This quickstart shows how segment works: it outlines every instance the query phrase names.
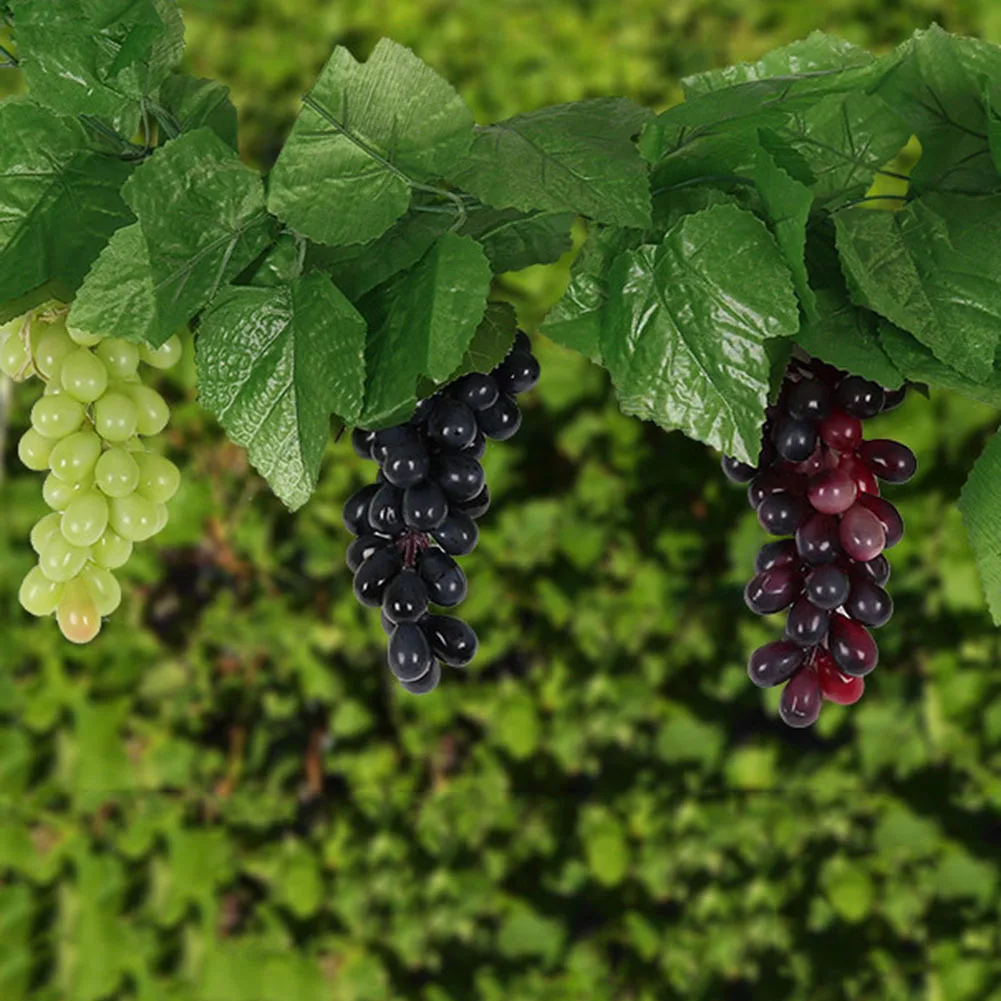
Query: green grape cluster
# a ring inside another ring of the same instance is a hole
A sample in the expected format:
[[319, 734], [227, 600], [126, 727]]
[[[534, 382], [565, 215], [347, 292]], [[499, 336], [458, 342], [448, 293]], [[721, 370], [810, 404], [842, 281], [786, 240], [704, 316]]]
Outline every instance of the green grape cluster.
[[42, 494], [51, 511], [34, 526], [30, 540], [39, 562], [25, 577], [20, 590], [20, 603], [32, 616], [54, 616], [65, 638], [74, 643], [88, 643], [98, 635], [104, 617], [111, 615], [121, 603], [121, 588], [113, 572], [129, 560], [135, 543], [150, 539], [164, 528], [168, 519], [167, 504], [180, 486], [180, 472], [167, 458], [148, 450], [145, 440], [162, 432], [171, 416], [167, 403], [156, 390], [143, 384], [141, 364], [160, 370], [172, 367], [181, 359], [181, 340], [175, 336], [157, 350], [120, 339], [96, 336], [67, 327], [67, 308], [40, 308], [0, 328], [0, 370], [17, 382], [38, 376], [46, 385], [31, 411], [31, 425], [18, 444], [19, 459], [31, 470], [47, 473]]

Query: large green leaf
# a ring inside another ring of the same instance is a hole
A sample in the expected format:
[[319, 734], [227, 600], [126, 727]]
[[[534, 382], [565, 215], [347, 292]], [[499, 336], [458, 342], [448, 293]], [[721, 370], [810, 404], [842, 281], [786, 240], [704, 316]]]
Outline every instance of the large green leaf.
[[365, 64], [358, 64], [346, 48], [338, 47], [322, 71], [275, 166], [270, 182], [269, 207], [277, 216], [310, 239], [335, 246], [367, 242], [381, 236], [409, 207], [414, 184], [444, 175], [467, 153], [473, 138], [473, 117], [455, 90], [408, 49], [383, 38]]
[[723, 204], [683, 218], [658, 246], [646, 245], [618, 256], [609, 275], [609, 297], [601, 333], [602, 356], [615, 384], [623, 411], [689, 435], [749, 462], [756, 461], [769, 391], [770, 363], [765, 343], [771, 338], [793, 336], [799, 327], [799, 311], [792, 278], [774, 239], [757, 216], [735, 207]]
[[367, 350], [367, 379], [364, 410], [357, 422], [362, 427], [387, 426], [406, 415], [417, 400], [417, 378], [424, 376], [437, 386], [446, 381], [460, 364], [484, 316], [491, 279], [490, 266], [480, 245], [472, 238], [449, 233], [442, 237], [415, 266], [365, 296], [359, 307], [370, 323]]
[[365, 321], [327, 276], [313, 272], [291, 284], [269, 288], [230, 288], [220, 295], [200, 324], [197, 348], [200, 397], [203, 405], [216, 415], [234, 442], [248, 448], [251, 461], [275, 492], [293, 511], [305, 503], [315, 488], [329, 435], [331, 414], [352, 423], [362, 408], [365, 378]]
[[0, 215], [0, 302], [15, 299], [53, 279], [75, 289], [114, 231], [134, 219], [120, 192], [132, 169], [123, 162], [89, 150], [85, 131], [75, 120], [59, 117], [42, 107], [15, 99], [0, 105]]
[[986, 598], [995, 624], [1001, 625], [1001, 492], [997, 489], [1001, 480], [1001, 435], [995, 434], [977, 461], [963, 489], [959, 504], [978, 566]]
[[64, 114], [92, 114], [113, 119], [154, 91], [182, 57], [184, 31], [180, 11], [174, 0], [134, 0], [123, 4], [122, 0], [61, 0], [57, 3], [40, 3], [36, 0], [9, 0], [15, 18], [20, 63], [34, 99]]
[[574, 220], [573, 214], [560, 212], [545, 212], [523, 213], [517, 210], [482, 208], [469, 213], [468, 220], [460, 232], [473, 237], [481, 243], [495, 273], [518, 271], [533, 265], [553, 263], [572, 248], [571, 228]]
[[217, 291], [245, 268], [268, 246], [273, 226], [264, 206], [264, 188], [260, 176], [242, 163], [236, 153], [209, 129], [200, 129], [172, 141], [133, 174], [123, 192], [140, 221], [117, 232], [85, 280], [72, 309], [70, 324], [85, 330], [159, 346], [210, 302]]
[[446, 176], [457, 185], [491, 207], [576, 213], [604, 223], [628, 226], [649, 226], [651, 210], [647, 170], [632, 141], [651, 113], [626, 99], [605, 98], [555, 106], [524, 114], [478, 130], [470, 155]]
[[238, 149], [238, 117], [236, 109], [229, 98], [229, 88], [215, 81], [199, 78], [182, 73], [172, 73], [160, 86], [157, 97], [161, 109], [167, 113], [169, 125], [180, 133], [190, 132], [203, 127], [209, 128], [234, 149]]
[[1001, 196], [928, 195], [895, 213], [851, 209], [836, 216], [837, 244], [843, 266], [859, 303], [867, 306], [914, 335], [940, 360], [973, 380], [984, 381], [990, 377], [1001, 333], [1001, 258], [997, 236], [1001, 218]]

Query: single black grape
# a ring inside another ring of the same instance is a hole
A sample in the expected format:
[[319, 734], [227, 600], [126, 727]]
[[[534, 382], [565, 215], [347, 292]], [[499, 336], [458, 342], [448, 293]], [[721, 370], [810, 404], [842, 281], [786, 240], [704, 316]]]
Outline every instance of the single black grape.
[[429, 438], [443, 446], [458, 450], [465, 448], [472, 444], [476, 436], [477, 426], [477, 417], [471, 409], [459, 400], [444, 396], [438, 399], [427, 421], [427, 433]]
[[460, 511], [451, 511], [440, 525], [431, 531], [432, 536], [446, 552], [452, 555], [467, 555], [475, 549], [478, 542], [478, 528], [472, 517]]
[[908, 482], [914, 475], [917, 468], [917, 460], [913, 452], [906, 446], [891, 439], [872, 439], [862, 443], [858, 450], [858, 455], [865, 464], [876, 476], [885, 481], [898, 484]]
[[814, 514], [797, 529], [795, 539], [798, 553], [804, 562], [812, 566], [817, 566], [835, 562], [842, 554], [839, 532], [839, 523], [837, 517], [823, 514]]
[[748, 676], [757, 687], [767, 688], [780, 684], [791, 676], [804, 662], [807, 651], [785, 639], [769, 643], [755, 650], [750, 656], [747, 667]]
[[776, 450], [780, 457], [790, 462], [802, 462], [809, 458], [814, 452], [817, 442], [817, 429], [811, 422], [787, 416], [780, 420], [775, 426], [773, 437]]
[[442, 607], [453, 607], [461, 603], [466, 597], [468, 586], [465, 575], [461, 568], [450, 555], [439, 549], [428, 549], [419, 556], [417, 565], [418, 571], [427, 585], [431, 602]]
[[791, 566], [799, 564], [799, 557], [794, 540], [788, 539], [783, 539], [764, 544], [760, 549], [755, 560], [755, 573], [761, 573], [782, 566]]
[[885, 391], [875, 383], [856, 376], [846, 376], [838, 385], [836, 392], [837, 403], [843, 411], [853, 416], [864, 419], [873, 417], [882, 410], [885, 400]]
[[779, 493], [786, 493], [799, 495], [805, 491], [806, 483], [805, 477], [789, 471], [770, 468], [764, 470], [757, 475], [748, 486], [748, 502], [752, 509], [756, 511], [762, 502], [769, 496]]
[[830, 611], [842, 605], [848, 597], [851, 585], [847, 574], [835, 564], [816, 567], [806, 578], [805, 593], [810, 602], [818, 608]]
[[430, 459], [424, 446], [420, 442], [411, 444], [386, 447], [382, 470], [388, 482], [400, 488], [406, 488], [416, 485], [426, 478], [430, 469]]
[[412, 426], [419, 426], [425, 424], [437, 398], [437, 395], [425, 398], [419, 401], [409, 421]]
[[412, 682], [421, 678], [431, 670], [435, 663], [429, 642], [423, 630], [415, 623], [405, 622], [398, 625], [389, 638], [388, 651], [388, 664], [394, 676], [402, 682]]
[[410, 694], [419, 696], [427, 694], [434, 690], [441, 681], [442, 671], [440, 664], [436, 660], [427, 673], [413, 681], [400, 681], [401, 687]]
[[828, 631], [830, 616], [829, 612], [816, 606], [808, 598], [804, 597], [797, 600], [789, 611], [784, 634], [786, 639], [805, 648], [813, 647], [822, 642]]
[[462, 377], [452, 386], [451, 391], [453, 395], [471, 409], [475, 411], [480, 411], [494, 405], [498, 400], [500, 392], [497, 382], [493, 376], [480, 373], [472, 373]]
[[875, 583], [865, 574], [857, 573], [852, 578], [850, 595], [845, 603], [845, 609], [851, 617], [867, 626], [877, 628], [886, 624], [893, 615], [893, 600], [885, 589]]
[[389, 449], [420, 444], [420, 434], [417, 428], [407, 424], [392, 427], [376, 432], [374, 442], [372, 446], [372, 458], [380, 464], [384, 462]]
[[491, 407], [476, 414], [480, 429], [487, 438], [500, 441], [507, 440], [515, 435], [521, 426], [522, 417], [519, 406], [511, 396], [502, 394], [496, 403]]
[[478, 639], [474, 630], [464, 621], [456, 617], [440, 615], [428, 615], [420, 622], [430, 642], [432, 651], [437, 659], [452, 667], [466, 667], [474, 658], [478, 648]]
[[343, 522], [347, 530], [355, 536], [371, 533], [373, 527], [369, 519], [371, 504], [380, 488], [375, 484], [370, 484], [363, 487], [350, 496], [345, 503], [342, 510]]
[[366, 459], [372, 459], [372, 448], [375, 442], [375, 432], [354, 428], [351, 434], [351, 441], [353, 449], [359, 457]]
[[532, 346], [530, 338], [522, 331], [518, 329], [513, 346], [511, 351], [520, 351], [528, 353], [532, 353]]
[[465, 502], [459, 502], [453, 505], [454, 510], [463, 512], [472, 518], [477, 519], [481, 518], [489, 509], [491, 505], [491, 495], [488, 487], [485, 483], [483, 488], [477, 496], [469, 501]]
[[802, 728], [812, 725], [818, 719], [823, 703], [823, 697], [817, 672], [808, 666], [793, 676], [782, 691], [779, 707], [779, 717], [788, 725], [795, 728]]
[[750, 610], [758, 615], [766, 615], [775, 613], [791, 605], [802, 591], [802, 578], [796, 567], [782, 566], [756, 575], [745, 585], [744, 596], [745, 602]]
[[532, 354], [515, 349], [494, 371], [493, 375], [501, 391], [516, 395], [526, 392], [534, 388], [539, 381], [540, 373], [540, 364]]
[[387, 585], [383, 599], [383, 612], [390, 621], [397, 623], [419, 621], [427, 611], [429, 600], [427, 585], [414, 569], [404, 569]]
[[403, 569], [403, 557], [395, 545], [376, 551], [361, 564], [354, 578], [354, 592], [359, 601], [367, 606], [378, 607], [382, 602], [385, 591], [390, 581]]
[[898, 389], [885, 391], [885, 397], [882, 410], [885, 413], [893, 410], [900, 406], [906, 398], [908, 391], [908, 386], [905, 384]]
[[376, 492], [372, 499], [369, 511], [369, 523], [373, 532], [394, 536], [401, 534], [405, 529], [403, 514], [404, 492], [389, 482], [377, 487]]
[[432, 481], [425, 481], [409, 488], [404, 493], [402, 503], [402, 516], [406, 526], [422, 533], [438, 527], [443, 523], [449, 512], [448, 499], [440, 486]]
[[758, 507], [757, 512], [759, 522], [764, 530], [773, 535], [779, 536], [792, 535], [809, 516], [811, 508], [801, 496], [785, 493], [775, 493], [765, 498]]
[[366, 534], [358, 537], [352, 541], [347, 550], [346, 561], [351, 572], [355, 573], [366, 559], [379, 549], [385, 548], [391, 544], [391, 539], [373, 534]]
[[721, 469], [730, 481], [739, 484], [743, 484], [751, 482], [757, 474], [757, 468], [733, 457], [724, 455], [721, 461]]
[[462, 502], [471, 500], [481, 492], [485, 483], [485, 477], [482, 465], [477, 460], [467, 456], [463, 453], [447, 453], [440, 456], [434, 467], [434, 478], [451, 500]]
[[871, 561], [858, 563], [851, 561], [852, 568], [868, 577], [872, 582], [881, 587], [885, 587], [891, 575], [891, 567], [888, 559], [884, 554], [880, 554]]
[[819, 421], [828, 416], [832, 408], [832, 393], [828, 386], [816, 379], [804, 379], [794, 385], [789, 394], [786, 404], [787, 411], [794, 418], [804, 421]]
[[476, 435], [472, 443], [461, 451], [461, 455], [478, 460], [482, 459], [486, 452], [486, 438], [482, 431], [477, 427]]
[[862, 624], [846, 616], [835, 614], [830, 624], [828, 647], [830, 654], [843, 672], [855, 677], [864, 677], [874, 669], [878, 662], [878, 649], [874, 639]]

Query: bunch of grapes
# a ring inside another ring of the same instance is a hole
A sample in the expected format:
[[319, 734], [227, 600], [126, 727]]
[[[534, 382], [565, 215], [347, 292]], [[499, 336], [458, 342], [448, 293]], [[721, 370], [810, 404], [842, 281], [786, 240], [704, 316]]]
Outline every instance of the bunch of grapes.
[[18, 382], [37, 375], [45, 384], [44, 392], [31, 409], [31, 427], [19, 441], [19, 459], [31, 470], [47, 473], [42, 494], [51, 511], [34, 526], [30, 538], [39, 562], [25, 577], [20, 590], [21, 605], [35, 617], [54, 615], [65, 638], [75, 643], [89, 643], [99, 633], [103, 618], [115, 612], [121, 601], [121, 588], [112, 571], [125, 565], [136, 542], [147, 540], [163, 529], [168, 517], [166, 505], [179, 487], [180, 475], [174, 463], [148, 450], [143, 440], [164, 431], [170, 412], [160, 393], [142, 383], [141, 362], [155, 369], [170, 369], [181, 357], [181, 341], [175, 336], [157, 350], [115, 338], [102, 338], [66, 327], [66, 307], [36, 310], [0, 328], [0, 370]]
[[757, 556], [754, 576], [745, 589], [745, 602], [755, 614], [768, 615], [788, 609], [784, 637], [754, 650], [747, 665], [750, 679], [761, 688], [785, 684], [780, 703], [780, 717], [792, 727], [806, 727], [817, 721], [824, 699], [848, 706], [863, 695], [865, 677], [877, 666], [878, 648], [870, 630], [887, 624], [894, 607], [885, 587], [891, 572], [885, 552], [901, 540], [905, 526], [896, 508], [880, 496], [879, 482], [906, 483], [916, 472], [916, 457], [906, 446], [890, 439], [863, 440], [863, 421], [902, 404], [907, 387], [893, 392], [815, 360], [790, 365], [777, 404], [769, 410], [757, 468], [725, 456], [721, 466], [730, 480], [748, 485], [748, 499], [762, 527], [772, 535], [790, 537], [764, 545]]
[[522, 416], [514, 396], [534, 388], [541, 372], [526, 335], [519, 331], [513, 350], [491, 374], [469, 374], [420, 403], [409, 422], [376, 432], [356, 429], [351, 436], [356, 453], [381, 465], [376, 482], [356, 492], [344, 505], [344, 525], [356, 537], [347, 550], [347, 564], [354, 575], [354, 593], [363, 605], [382, 608], [382, 625], [388, 636], [388, 666], [405, 691], [424, 695], [439, 685], [442, 664], [465, 668], [474, 657], [479, 643], [473, 629], [459, 618], [430, 611], [431, 606], [450, 609], [460, 604], [467, 594], [467, 580], [455, 557], [469, 554], [478, 543], [477, 520], [487, 512], [491, 498], [480, 462], [488, 439], [507, 440], [519, 430]]

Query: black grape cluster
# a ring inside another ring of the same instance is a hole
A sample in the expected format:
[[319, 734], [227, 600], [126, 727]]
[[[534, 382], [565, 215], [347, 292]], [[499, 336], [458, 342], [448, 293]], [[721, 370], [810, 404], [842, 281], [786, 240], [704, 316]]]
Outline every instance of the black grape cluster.
[[388, 636], [389, 669], [407, 692], [420, 695], [434, 690], [441, 678], [441, 664], [459, 668], [469, 665], [479, 646], [475, 631], [461, 619], [431, 611], [430, 607], [452, 608], [462, 603], [467, 593], [467, 578], [455, 558], [472, 552], [478, 541], [477, 520], [489, 510], [490, 494], [481, 464], [487, 439], [508, 440], [521, 428], [521, 413], [514, 396], [534, 388], [541, 372], [527, 336], [519, 331], [512, 351], [491, 374], [469, 373], [420, 403], [409, 422], [379, 431], [353, 430], [352, 443], [359, 456], [380, 463], [377, 480], [349, 497], [343, 509], [344, 526], [356, 537], [347, 550], [347, 563], [354, 576], [354, 591], [361, 604], [382, 608], [382, 625]]
[[745, 602], [755, 614], [768, 615], [788, 609], [784, 637], [754, 650], [747, 665], [750, 678], [759, 688], [785, 684], [780, 703], [780, 717], [791, 727], [806, 727], [817, 721], [824, 699], [848, 706], [863, 695], [865, 678], [877, 665], [878, 649], [870, 630], [887, 624], [894, 606], [885, 588], [891, 569], [885, 553], [903, 537], [903, 520], [894, 506], [880, 496], [879, 482], [906, 483], [916, 472], [916, 458], [909, 448], [891, 439], [864, 440], [862, 421], [900, 406], [907, 387], [893, 391], [815, 360], [791, 364], [776, 405], [769, 409], [757, 468], [725, 456], [721, 466], [731, 481], [748, 485], [748, 499], [762, 527], [772, 535], [789, 537], [763, 545], [757, 557], [754, 576], [745, 589]]

